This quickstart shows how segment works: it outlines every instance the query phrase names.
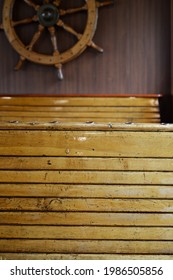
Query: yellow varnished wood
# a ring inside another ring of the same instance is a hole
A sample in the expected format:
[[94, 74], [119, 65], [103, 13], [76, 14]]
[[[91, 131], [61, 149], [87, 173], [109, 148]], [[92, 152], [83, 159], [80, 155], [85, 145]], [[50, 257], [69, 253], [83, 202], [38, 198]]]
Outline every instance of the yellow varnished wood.
[[78, 254], [80, 253], [74, 254], [65, 254], [47, 253], [45, 254], [41, 253], [37, 254], [35, 253], [29, 254], [31, 253], [0, 253], [0, 258], [3, 260], [54, 260], [173, 260], [173, 255], [171, 254], [167, 255], [167, 254], [138, 254], [91, 254]]
[[138, 106], [146, 106], [150, 107], [153, 106], [157, 106], [159, 105], [157, 97], [153, 98], [137, 97], [112, 97], [108, 98], [102, 97], [52, 97], [46, 97], [42, 96], [41, 98], [39, 97], [10, 97], [6, 96], [8, 97], [1, 97], [0, 100], [0, 104], [1, 106], [8, 105], [13, 105], [40, 106], [92, 106], [90, 107], [105, 106]]
[[151, 213], [153, 214], [147, 213], [98, 213], [90, 212], [92, 213], [82, 212], [24, 212], [22, 211], [8, 212], [0, 212], [0, 224], [13, 225], [58, 225], [64, 225], [68, 226], [71, 225], [75, 226], [79, 225], [81, 226], [85, 225], [92, 226], [146, 226], [150, 227], [151, 226], [156, 226], [161, 227], [159, 226], [173, 227], [173, 214], [169, 213]]
[[150, 106], [129, 106], [131, 107], [125, 106], [115, 106], [113, 103], [113, 106], [92, 106], [88, 107], [84, 106], [80, 107], [81, 106], [64, 106], [60, 105], [54, 106], [49, 106], [29, 105], [31, 106], [25, 105], [26, 106], [18, 105], [1, 105], [1, 97], [0, 99], [0, 111], [3, 111], [8, 112], [6, 111], [15, 112], [42, 112], [46, 113], [53, 112], [60, 112], [64, 113], [67, 112], [80, 112], [78, 113], [86, 112], [97, 113], [95, 112], [112, 113], [142, 113], [159, 113], [159, 109], [158, 105], [149, 107]]
[[140, 199], [109, 199], [108, 203], [108, 199], [80, 198], [66, 199], [68, 198], [57, 198], [51, 197], [53, 198], [0, 198], [0, 211], [4, 211], [8, 210], [13, 211], [39, 211], [43, 212], [44, 211], [69, 212], [67, 211], [76, 212], [136, 212], [150, 212], [148, 213], [154, 212], [173, 213], [173, 199], [168, 200]]
[[172, 158], [173, 154], [172, 143], [172, 133], [168, 132], [160, 133], [158, 142], [158, 133], [153, 131], [153, 132], [128, 131], [108, 132], [100, 131], [96, 132], [92, 131], [59, 131], [21, 130], [0, 130], [0, 154], [2, 155], [44, 156], [42, 155], [51, 156], [77, 156], [110, 157], [165, 157]]
[[5, 130], [12, 131], [23, 130], [32, 131], [36, 130], [43, 131], [79, 131], [83, 133], [83, 131], [92, 131], [96, 132], [101, 131], [107, 132], [107, 131], [111, 132], [116, 131], [123, 131], [127, 132], [131, 131], [138, 132], [173, 132], [173, 124], [169, 123], [164, 123], [158, 124], [156, 123], [152, 124], [148, 123], [144, 124], [140, 123], [134, 123], [128, 122], [124, 123], [110, 122], [105, 121], [103, 122], [92, 122], [88, 121], [86, 122], [71, 122], [73, 121], [65, 122], [52, 121], [46, 122], [41, 122], [35, 121], [25, 122], [14, 120], [12, 121], [4, 121], [0, 122], [0, 130]]
[[124, 123], [128, 122], [139, 123], [152, 123], [157, 124], [155, 123], [160, 123], [160, 118], [147, 118], [129, 117], [120, 117], [122, 118], [116, 117], [107, 117], [103, 118], [93, 117], [67, 117], [69, 118], [63, 117], [19, 117], [15, 117], [1, 116], [0, 119], [0, 121], [17, 122], [32, 122], [34, 123], [39, 121], [40, 122], [64, 122], [68, 123], [69, 121], [72, 122], [80, 122], [78, 121], [87, 122], [105, 122], [105, 121], [110, 123], [112, 122], [116, 122], [120, 123], [120, 122]]
[[77, 198], [81, 197], [100, 198], [133, 198], [161, 199], [165, 198], [166, 199], [173, 199], [173, 189], [172, 185], [168, 186], [164, 185], [131, 185], [107, 185], [103, 184], [99, 185], [99, 184], [90, 185], [84, 184], [74, 185], [73, 182], [70, 184], [43, 184], [45, 183], [37, 184], [21, 184], [23, 183], [18, 184], [12, 183], [8, 184], [0, 183], [0, 197], [13, 197], [15, 191], [15, 196], [20, 197], [54, 197], [65, 198], [63, 197], [72, 198], [70, 197]]
[[108, 254], [115, 253], [122, 253], [126, 254], [130, 251], [133, 254], [139, 253], [140, 254], [162, 254], [166, 253], [173, 254], [173, 241], [160, 241], [159, 243], [154, 241], [111, 241], [89, 241], [85, 240], [81, 241], [73, 240], [64, 241], [60, 240], [19, 240], [15, 240], [8, 240], [8, 242], [5, 240], [0, 240], [0, 252], [33, 252], [37, 251], [39, 253], [44, 253], [46, 247], [47, 252], [58, 253], [70, 253], [71, 251], [75, 253], [103, 253], [101, 254], [110, 253]]
[[70, 121], [97, 122], [123, 122], [146, 123], [160, 123], [159, 105], [158, 96], [153, 97], [134, 97], [120, 96], [104, 98], [104, 97], [38, 97], [10, 97], [6, 96], [0, 98], [0, 112], [1, 110], [0, 119], [2, 121], [14, 121], [35, 122], [66, 121], [66, 122]]
[[77, 227], [71, 226], [42, 226], [40, 229], [40, 226], [28, 226], [4, 225], [0, 225], [0, 238], [7, 238], [14, 239], [12, 238], [23, 239], [58, 239], [67, 240], [69, 239], [76, 240], [121, 240], [167, 240], [168, 241], [173, 240], [173, 228], [162, 227], [158, 227], [150, 228], [150, 230], [146, 227], [120, 227], [112, 226], [107, 227], [101, 226], [75, 226]]
[[0, 112], [2, 118], [9, 117], [18, 118], [22, 117], [24, 118], [28, 118], [32, 117], [32, 119], [38, 120], [42, 118], [52, 119], [53, 118], [62, 118], [66, 119], [75, 118], [81, 118], [85, 119], [89, 118], [90, 119], [95, 118], [100, 119], [98, 118], [105, 119], [111, 119], [126, 119], [130, 118], [135, 119], [160, 119], [160, 115], [159, 113], [151, 112], [126, 112], [83, 112], [54, 112], [32, 112], [20, 111], [22, 112], [14, 111], [15, 112], [7, 111], [1, 111], [1, 114]]
[[100, 171], [102, 172], [94, 171], [51, 171], [0, 171], [0, 177], [2, 183], [19, 183], [17, 182], [24, 183], [55, 183], [68, 184], [72, 183], [77, 184], [129, 184], [129, 182], [132, 184], [141, 184], [146, 185], [144, 184], [159, 185], [173, 185], [173, 177], [172, 172], [137, 172], [105, 171]]
[[[81, 98], [47, 98], [39, 99], [25, 98], [0, 99], [0, 107], [2, 119], [8, 118], [0, 124], [0, 258], [5, 259], [130, 259], [173, 259], [173, 249], [172, 245], [173, 235], [173, 161], [172, 136], [173, 126], [160, 124], [129, 124], [127, 118], [133, 111], [131, 105], [135, 108], [133, 118], [148, 115], [151, 122], [153, 114], [158, 117], [158, 98], [146, 99], [126, 98], [116, 98], [117, 106], [114, 99], [94, 98], [86, 98], [84, 102]], [[113, 115], [125, 114], [127, 124], [114, 122]], [[55, 115], [60, 119], [62, 114], [66, 115], [65, 122], [53, 120]], [[88, 117], [94, 118], [96, 113], [98, 123], [89, 121]], [[80, 118], [80, 122], [73, 123], [71, 117]], [[18, 122], [12, 121], [13, 116], [18, 118]], [[43, 121], [46, 113], [47, 122]], [[3, 110], [7, 105], [7, 113]], [[125, 104], [119, 104], [126, 99]], [[73, 108], [74, 101], [78, 102]], [[86, 122], [81, 122], [84, 117]]]
[[106, 158], [98, 157], [69, 157], [71, 156], [65, 157], [40, 157], [42, 156], [33, 157], [29, 156], [25, 157], [19, 156], [16, 157], [12, 156], [11, 157], [7, 156], [5, 158], [0, 156], [0, 169], [15, 170], [40, 170], [38, 171], [45, 170], [80, 170], [115, 171], [173, 171], [173, 160], [170, 158], [131, 158], [123, 157], [119, 158], [115, 157], [116, 158], [110, 157]]

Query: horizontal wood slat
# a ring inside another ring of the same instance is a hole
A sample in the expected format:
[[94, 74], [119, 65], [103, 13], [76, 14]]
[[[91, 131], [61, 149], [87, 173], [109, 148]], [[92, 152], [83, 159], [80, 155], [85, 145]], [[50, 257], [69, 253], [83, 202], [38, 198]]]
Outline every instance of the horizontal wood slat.
[[147, 107], [149, 106], [143, 107], [145, 106], [126, 107], [128, 106], [103, 106], [91, 107], [81, 106], [83, 107], [77, 106], [49, 106], [44, 106], [34, 105], [30, 106], [24, 105], [26, 106], [16, 105], [17, 106], [9, 105], [0, 106], [0, 112], [2, 111], [9, 112], [7, 111], [16, 112], [39, 112], [37, 113], [42, 112], [46, 113], [53, 112], [60, 112], [64, 113], [69, 112], [73, 113], [76, 112], [80, 113], [84, 112], [97, 113], [95, 112], [112, 113], [142, 113], [159, 113], [159, 107], [157, 106]]
[[2, 118], [5, 117], [13, 117], [17, 119], [18, 117], [20, 118], [24, 117], [29, 118], [31, 117], [36, 119], [47, 118], [74, 118], [88, 118], [90, 119], [95, 118], [100, 119], [98, 118], [105, 119], [117, 119], [125, 118], [142, 119], [160, 119], [160, 115], [159, 113], [151, 112], [152, 113], [146, 112], [119, 112], [69, 112], [50, 112], [48, 113], [35, 111], [37, 112], [31, 112], [21, 111], [23, 112], [0, 111], [0, 115]]
[[0, 224], [9, 225], [9, 224], [14, 225], [71, 225], [75, 226], [79, 225], [98, 226], [147, 226], [145, 227], [155, 226], [160, 227], [164, 226], [169, 227], [173, 227], [173, 214], [153, 213], [152, 214], [148, 213], [92, 213], [82, 212], [84, 213], [76, 212], [77, 213], [71, 212], [26, 212], [21, 211], [17, 212], [0, 212]]
[[173, 240], [173, 228], [163, 227], [154, 227], [149, 229], [146, 227], [116, 227], [107, 226], [109, 227], [81, 226], [67, 226], [69, 227], [61, 226], [42, 226], [40, 229], [40, 226], [16, 226], [0, 225], [0, 238], [5, 238], [5, 239], [9, 238], [26, 239], [56, 239], [69, 240], [67, 239], [76, 240], [165, 240], [169, 241]]
[[14, 121], [4, 121], [0, 122], [0, 131], [25, 131], [23, 130], [32, 131], [58, 131], [56, 132], [62, 131], [66, 131], [68, 132], [73, 131], [77, 131], [83, 133], [84, 131], [91, 132], [115, 132], [119, 131], [124, 132], [164, 132], [168, 133], [169, 132], [173, 132], [173, 124], [167, 123], [155, 124], [145, 123], [147, 124], [135, 123], [128, 123], [102, 122], [89, 122], [91, 121], [83, 122], [58, 122], [54, 121], [46, 122], [36, 122], [38, 121], [30, 122], [23, 122], [12, 120]]
[[15, 183], [59, 183], [68, 184], [73, 182], [73, 184], [133, 184], [141, 184], [146, 185], [144, 184], [158, 185], [156, 184], [165, 185], [173, 185], [173, 173], [171, 172], [127, 172], [123, 172], [117, 171], [113, 172], [107, 171], [106, 172], [102, 171], [101, 172], [95, 171], [57, 171], [13, 171], [0, 171], [1, 182], [8, 183], [10, 182]]
[[58, 240], [19, 240], [15, 239], [15, 240], [0, 240], [0, 252], [33, 252], [44, 253], [46, 247], [46, 252], [67, 253], [73, 252], [76, 253], [103, 253], [101, 254], [107, 253], [111, 254], [112, 253], [122, 253], [126, 254], [130, 251], [132, 255], [137, 253], [142, 254], [154, 254], [152, 253], [159, 254], [173, 254], [173, 241], [158, 241], [160, 242], [152, 241], [130, 241], [132, 242], [126, 241], [99, 241], [101, 240], [94, 241], [90, 241], [82, 240], [84, 241], [70, 240], [66, 241]]
[[120, 170], [127, 171], [173, 171], [173, 160], [166, 158], [107, 158], [95, 157], [97, 158], [89, 157], [7, 157], [9, 156], [3, 157], [0, 156], [0, 169], [5, 170], [5, 169], [10, 170], [61, 170], [101, 170], [116, 171]]
[[0, 183], [0, 197], [52, 197], [62, 197], [71, 198], [69, 197], [77, 198], [81, 197], [100, 198], [136, 198], [159, 199], [157, 198], [164, 199], [162, 198], [169, 199], [173, 199], [173, 188], [171, 184], [171, 186], [161, 185], [163, 186], [155, 185], [149, 185], [151, 186], [145, 185], [130, 185], [95, 185], [97, 184], [91, 185], [74, 185], [73, 182], [70, 184], [43, 184], [45, 183], [37, 184], [13, 184], [15, 183], [6, 184]]
[[168, 212], [173, 213], [173, 200], [164, 200], [142, 199], [108, 199], [101, 199], [77, 198], [73, 199], [61, 198], [0, 198], [0, 211], [38, 211], [53, 211], [62, 212], [62, 211], [66, 212], [70, 211], [79, 212], [150, 212], [148, 213], [155, 212]]
[[158, 106], [158, 97], [153, 98], [137, 97], [112, 97], [108, 98], [100, 97], [66, 97], [68, 98], [62, 97], [46, 97], [42, 96], [41, 98], [39, 97], [10, 97], [6, 96], [8, 97], [0, 97], [0, 106], [7, 105], [17, 105], [38, 106], [71, 106], [104, 106], [137, 106]]
[[31, 253], [33, 254], [27, 253], [0, 253], [0, 258], [3, 260], [171, 260], [173, 259], [173, 255], [169, 254], [158, 254], [108, 254], [78, 254], [80, 253], [74, 254], [64, 254], [48, 253], [42, 254], [44, 253]]
[[50, 117], [1, 117], [0, 115], [0, 121], [11, 122], [35, 122], [70, 122], [68, 121], [75, 122], [80, 122], [78, 121], [87, 122], [110, 122], [125, 123], [129, 122], [138, 123], [153, 123], [155, 124], [160, 123], [160, 118], [135, 118], [131, 117], [115, 118], [111, 117], [107, 118], [87, 117], [67, 117], [69, 118], [62, 117], [58, 117], [54, 118]]
[[158, 142], [158, 132], [148, 132], [112, 131], [106, 132], [100, 131], [96, 132], [92, 131], [48, 131], [8, 130], [10, 131], [0, 130], [0, 155], [35, 156], [72, 156], [115, 157], [164, 157], [173, 158], [172, 140], [172, 133], [168, 132], [160, 133]]

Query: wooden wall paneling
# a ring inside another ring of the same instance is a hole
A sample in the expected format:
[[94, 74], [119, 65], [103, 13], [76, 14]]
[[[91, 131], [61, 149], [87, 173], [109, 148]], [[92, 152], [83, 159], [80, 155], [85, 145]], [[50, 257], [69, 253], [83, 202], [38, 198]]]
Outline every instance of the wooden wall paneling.
[[[26, 63], [23, 69], [19, 72], [12, 71], [19, 57], [12, 48], [5, 37], [3, 31], [0, 32], [0, 57], [1, 61], [0, 68], [1, 79], [0, 84], [0, 94], [27, 94], [31, 93], [36, 94], [77, 94], [132, 93], [170, 93], [170, 0], [116, 0], [114, 7], [107, 7], [100, 9], [99, 16], [98, 27], [94, 39], [97, 44], [103, 46], [105, 51], [103, 55], [97, 53], [93, 50], [89, 49], [77, 59], [64, 66], [65, 81], [61, 82], [57, 81], [55, 69], [51, 67]], [[83, 15], [78, 15], [76, 19], [70, 18], [65, 20], [74, 24], [75, 28], [79, 28], [79, 23], [83, 23]], [[0, 9], [2, 12], [3, 1], [0, 1]], [[25, 4], [23, 7], [25, 13], [28, 8]], [[43, 48], [45, 43], [43, 38], [41, 39]], [[21, 13], [19, 7], [15, 13]], [[67, 37], [63, 37], [65, 44], [67, 41]], [[30, 24], [27, 34], [32, 28]], [[78, 0], [78, 3], [83, 3], [83, 0]], [[71, 5], [74, 1], [70, 0]], [[22, 1], [17, 0], [19, 4]], [[21, 31], [25, 35], [26, 32]]]

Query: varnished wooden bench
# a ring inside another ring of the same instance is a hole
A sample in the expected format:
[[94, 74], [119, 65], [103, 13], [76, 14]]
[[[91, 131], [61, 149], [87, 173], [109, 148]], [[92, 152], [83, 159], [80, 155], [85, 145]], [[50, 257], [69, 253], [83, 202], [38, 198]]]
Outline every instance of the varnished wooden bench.
[[[173, 125], [167, 124], [139, 124], [106, 122], [102, 123], [86, 122], [36, 122], [25, 122], [15, 119], [0, 122], [0, 258], [5, 259], [173, 259], [173, 137]], [[1, 106], [12, 106], [10, 99], [2, 99]], [[32, 106], [25, 104], [20, 104], [19, 106]], [[8, 105], [2, 104], [6, 100]]]
[[127, 95], [118, 95], [120, 96], [104, 97], [32, 97], [34, 96], [26, 97], [6, 97], [0, 98], [0, 121], [36, 121], [40, 122], [55, 121], [73, 121], [77, 122], [79, 121], [86, 122], [84, 121], [107, 122], [123, 122], [156, 123], [160, 123], [159, 95], [152, 95], [134, 96], [130, 97]]

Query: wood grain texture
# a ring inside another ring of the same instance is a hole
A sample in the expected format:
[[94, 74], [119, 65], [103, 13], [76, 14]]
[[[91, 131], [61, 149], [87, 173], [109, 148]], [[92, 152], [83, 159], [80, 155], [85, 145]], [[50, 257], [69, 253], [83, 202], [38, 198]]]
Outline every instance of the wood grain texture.
[[69, 120], [72, 122], [76, 122], [80, 121], [85, 122], [104, 122], [106, 121], [110, 123], [113, 121], [113, 122], [122, 123], [148, 123], [155, 124], [160, 123], [160, 118], [144, 118], [124, 117], [114, 118], [110, 117], [105, 118], [89, 117], [67, 117], [69, 118], [63, 117], [32, 117], [34, 116], [26, 117], [17, 117], [13, 116], [9, 117], [6, 117], [2, 116], [4, 117], [0, 117], [0, 121], [5, 122], [27, 122], [34, 123], [39, 121], [40, 122], [67, 122], [67, 124]]
[[173, 199], [173, 186], [159, 185], [142, 185], [108, 185], [100, 184], [102, 185], [96, 184], [92, 185], [84, 184], [86, 185], [77, 184], [79, 185], [69, 184], [43, 184], [45, 183], [37, 184], [25, 184], [19, 183], [21, 184], [9, 183], [11, 184], [4, 183], [0, 183], [0, 197], [14, 197], [14, 191], [15, 193], [15, 197], [57, 197], [62, 198], [60, 197], [72, 198], [70, 197], [77, 198], [85, 197], [96, 198], [129, 198], [136, 199], [140, 198], [155, 199]]
[[26, 239], [52, 239], [69, 240], [67, 239], [76, 240], [151, 240], [166, 240], [168, 241], [173, 240], [173, 229], [166, 227], [158, 227], [150, 228], [150, 230], [146, 227], [119, 227], [113, 226], [115, 227], [107, 226], [108, 227], [100, 226], [77, 226], [79, 227], [71, 226], [66, 227], [64, 226], [41, 226], [41, 230], [39, 226], [33, 226], [9, 225], [0, 225], [0, 238], [5, 239], [9, 238]]
[[33, 254], [27, 253], [0, 253], [0, 259], [3, 260], [173, 260], [173, 255], [169, 254], [170, 255], [164, 254], [158, 254], [160, 255], [154, 254], [125, 254], [75, 254], [64, 254], [48, 253], [44, 254], [40, 253], [31, 253]]
[[140, 254], [165, 254], [163, 253], [173, 254], [173, 245], [172, 241], [162, 241], [158, 242], [154, 241], [121, 241], [88, 241], [84, 240], [82, 241], [70, 240], [66, 241], [58, 240], [19, 240], [15, 239], [15, 240], [0, 240], [0, 252], [23, 252], [27, 253], [32, 252], [45, 253], [45, 247], [47, 252], [58, 253], [68, 253], [72, 252], [77, 253], [99, 253], [103, 254], [108, 253], [122, 253], [126, 254], [130, 251], [133, 254], [139, 253]]
[[0, 251], [0, 259], [10, 259], [14, 257], [18, 259], [39, 259], [94, 259], [124, 259], [143, 259], [154, 258], [173, 259], [173, 253], [172, 243], [173, 237], [173, 190], [172, 137], [173, 125], [168, 125], [101, 123], [28, 123], [2, 122], [0, 128]]
[[67, 156], [84, 157], [88, 156], [99, 157], [153, 157], [157, 158], [162, 157], [172, 158], [173, 154], [172, 145], [172, 132], [166, 132], [159, 134], [159, 142], [158, 140], [158, 132], [136, 132], [122, 131], [116, 132], [111, 131], [107, 132], [101, 131], [96, 132], [92, 131], [69, 131], [46, 131], [8, 130], [10, 131], [0, 130], [0, 151], [1, 155], [12, 156], [10, 155], [21, 156], [19, 155], [28, 156]]
[[0, 112], [2, 111], [9, 112], [7, 111], [14, 112], [21, 112], [25, 111], [26, 113], [29, 112], [42, 112], [47, 113], [52, 112], [79, 112], [77, 113], [86, 112], [95, 113], [96, 111], [100, 113], [102, 112], [106, 113], [107, 112], [114, 114], [112, 113], [141, 113], [139, 112], [148, 113], [159, 113], [159, 109], [158, 106], [154, 107], [155, 106], [150, 107], [138, 106], [140, 107], [135, 106], [131, 107], [115, 106], [113, 104], [112, 108], [111, 106], [105, 107], [107, 106], [97, 106], [97, 108], [90, 106], [91, 107], [81, 106], [83, 107], [77, 106], [29, 106], [25, 105], [23, 106], [19, 105], [15, 106], [11, 105], [0, 105]]
[[73, 119], [80, 120], [78, 121], [85, 119], [85, 120], [90, 119], [97, 119], [97, 120], [101, 119], [107, 121], [107, 119], [114, 121], [117, 119], [117, 120], [122, 119], [126, 120], [127, 119], [148, 119], [148, 121], [151, 119], [156, 119], [156, 120], [160, 119], [160, 114], [158, 113], [146, 113], [140, 112], [136, 113], [132, 113], [116, 112], [112, 113], [106, 112], [107, 113], [101, 112], [102, 113], [97, 112], [91, 113], [93, 112], [80, 112], [82, 113], [76, 112], [64, 112], [56, 113], [48, 112], [50, 113], [40, 112], [11, 112], [1, 111], [1, 115], [5, 120], [5, 117], [11, 118], [22, 119], [28, 118], [37, 120], [38, 121], [42, 119], [46, 119], [47, 118], [48, 120], [55, 119], [65, 119], [69, 120]]
[[67, 107], [65, 106], [87, 107], [85, 106], [94, 107], [98, 107], [102, 106], [107, 107], [107, 106], [111, 107], [116, 106], [131, 107], [129, 106], [136, 107], [140, 107], [138, 106], [147, 107], [155, 107], [159, 105], [158, 98], [157, 96], [152, 98], [140, 97], [111, 97], [107, 98], [103, 97], [69, 97], [46, 97], [42, 96], [41, 98], [39, 97], [15, 97], [9, 96], [7, 95], [0, 98], [0, 106], [12, 106], [10, 105], [15, 106], [14, 105], [18, 106], [22, 105], [25, 106], [38, 106], [42, 105], [43, 106], [52, 106], [56, 107], [59, 106]]
[[[43, 98], [35, 97], [26, 97], [22, 99], [22, 97], [13, 97], [5, 96], [0, 99], [0, 106], [1, 110], [0, 119], [2, 121], [32, 121], [43, 122], [54, 121], [83, 121], [87, 122], [89, 121], [100, 122], [104, 121], [113, 122], [121, 122], [160, 123], [159, 102], [158, 96], [152, 97], [121, 97], [121, 96], [105, 98], [101, 97], [97, 98], [82, 97], [70, 97], [66, 98], [60, 97], [41, 97]], [[42, 111], [35, 111], [38, 106], [42, 105]], [[21, 102], [25, 108], [21, 112], [20, 107]], [[158, 113], [154, 112], [157, 107]], [[106, 109], [103, 110], [104, 103]], [[5, 107], [7, 107], [8, 111], [5, 111]], [[29, 107], [29, 111], [25, 110]], [[46, 110], [49, 105], [48, 111]], [[12, 108], [15, 108], [13, 112]]]
[[122, 213], [89, 213], [85, 212], [81, 213], [77, 212], [78, 213], [68, 212], [69, 213], [63, 212], [25, 212], [21, 211], [13, 212], [7, 212], [3, 211], [5, 212], [0, 212], [0, 224], [7, 225], [61, 225], [70, 226], [68, 225], [75, 226], [113, 226], [133, 226], [160, 227], [164, 226], [169, 227], [173, 227], [173, 214], [167, 213]]
[[134, 213], [132, 212], [138, 213], [143, 212], [150, 213], [154, 212], [161, 213], [173, 213], [173, 200], [171, 199], [163, 200], [155, 199], [113, 199], [109, 198], [109, 202], [107, 198], [103, 199], [87, 198], [57, 198], [53, 197], [51, 198], [0, 198], [0, 211], [25, 211], [48, 212], [46, 211], [53, 212], [70, 212], [68, 211], [75, 212], [109, 212], [107, 213], [114, 212], [129, 212]]
[[124, 131], [131, 132], [129, 131], [144, 132], [173, 132], [173, 125], [169, 123], [153, 124], [130, 123], [126, 123], [102, 122], [67, 122], [50, 122], [39, 122], [35, 121], [35, 122], [6, 121], [2, 122], [0, 122], [0, 130], [3, 131], [25, 131], [23, 130], [32, 131], [38, 131], [36, 130], [43, 131], [80, 131], [81, 133], [84, 131], [92, 131], [96, 132], [105, 131], [103, 132], [110, 131], [108, 132], [117, 131]]
[[171, 172], [127, 172], [117, 172], [119, 171], [112, 172], [106, 171], [108, 172], [100, 171], [102, 172], [94, 171], [54, 171], [22, 171], [24, 172], [18, 171], [0, 171], [1, 182], [4, 183], [52, 183], [69, 184], [73, 182], [73, 184], [133, 184], [141, 184], [146, 185], [144, 184], [163, 185], [173, 185], [173, 173]]
[[89, 157], [75, 157], [77, 158], [71, 157], [45, 157], [47, 158], [41, 157], [12, 157], [5, 156], [7, 157], [0, 157], [0, 170], [19, 170], [17, 169], [24, 170], [39, 170], [37, 171], [46, 170], [70, 170], [83, 170], [87, 170], [92, 171], [90, 170], [105, 171], [156, 171], [154, 172], [163, 171], [173, 171], [173, 163], [172, 159], [159, 158], [149, 158], [145, 159], [137, 158], [107, 158], [95, 157], [97, 158]]

